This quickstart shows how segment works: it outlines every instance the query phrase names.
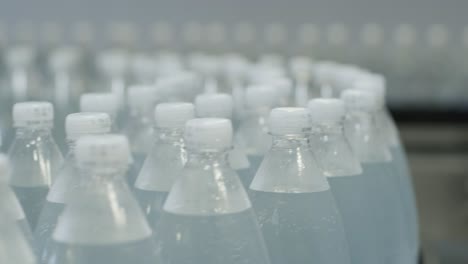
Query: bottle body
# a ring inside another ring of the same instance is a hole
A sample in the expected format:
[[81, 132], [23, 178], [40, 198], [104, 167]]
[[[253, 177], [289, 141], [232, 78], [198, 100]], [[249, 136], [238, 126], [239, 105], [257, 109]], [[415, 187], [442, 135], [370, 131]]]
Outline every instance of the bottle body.
[[31, 229], [27, 220], [24, 212], [15, 194], [12, 189], [8, 186], [0, 186], [0, 211], [3, 216], [11, 217], [16, 225], [17, 228], [31, 245], [33, 244], [33, 238]]
[[240, 123], [236, 141], [237, 140], [241, 146], [245, 146], [245, 150], [247, 154], [249, 164], [249, 168], [242, 170], [240, 175], [241, 179], [246, 179], [246, 182], [250, 181], [251, 182], [263, 159], [264, 154], [266, 153], [271, 145], [271, 137], [268, 133], [267, 122], [267, 114], [259, 115], [251, 113]]
[[130, 141], [132, 152], [132, 163], [130, 169], [129, 167], [128, 176], [129, 184], [132, 185], [134, 184], [138, 175], [151, 148], [153, 141], [153, 129], [152, 124], [149, 117], [144, 116], [138, 112], [134, 113], [132, 110], [126, 121], [124, 132], [126, 134]]
[[163, 260], [167, 263], [181, 264], [198, 263], [214, 264], [221, 263], [248, 263], [269, 264], [268, 253], [250, 202], [238, 176], [229, 166], [227, 160], [227, 151], [223, 154], [204, 153], [190, 154], [181, 175], [174, 184], [164, 205], [162, 214], [157, 227], [160, 232], [161, 253]]
[[81, 172], [82, 176], [78, 185], [71, 193], [66, 206], [59, 218], [51, 239], [44, 249], [42, 256], [42, 261], [47, 264], [58, 263], [142, 263], [159, 263], [159, 257], [151, 231], [137, 202], [133, 196], [125, 180], [123, 171], [116, 172], [116, 169], [106, 169], [100, 172]]
[[51, 136], [49, 131], [19, 131], [15, 140], [10, 149], [9, 154], [13, 168], [13, 173], [10, 182], [10, 184], [18, 198], [25, 212], [27, 218], [32, 229], [34, 229], [43, 206], [50, 186], [56, 175], [63, 161], [62, 156], [55, 142]]
[[157, 248], [152, 239], [150, 238], [139, 241], [122, 243], [107, 245], [83, 245], [54, 241], [51, 247], [53, 252], [46, 263], [51, 264], [73, 263], [74, 264], [100, 264], [104, 263], [123, 264], [131, 263], [140, 264], [154, 264], [156, 259], [158, 258]]
[[420, 244], [419, 243], [419, 223], [417, 207], [413, 184], [411, 174], [408, 165], [407, 157], [399, 136], [398, 129], [395, 122], [386, 108], [387, 107], [383, 107], [377, 112], [376, 117], [380, 125], [380, 129], [385, 136], [388, 146], [393, 158], [392, 163], [394, 172], [397, 176], [396, 179], [399, 189], [406, 222], [407, 234], [413, 256], [411, 257], [410, 262], [414, 263], [418, 261]]
[[36, 264], [36, 260], [33, 251], [24, 235], [19, 228], [18, 225], [7, 216], [4, 216], [0, 221], [0, 252], [3, 252], [0, 255], [0, 263], [30, 264]]
[[377, 235], [381, 227], [377, 225], [377, 220], [375, 214], [373, 199], [371, 199], [374, 190], [371, 190], [365, 175], [361, 173], [357, 175], [335, 176], [328, 178], [333, 195], [334, 196], [343, 219], [344, 226], [349, 243], [349, 250], [352, 263], [384, 263], [378, 247], [379, 244]]
[[163, 205], [172, 186], [177, 177], [181, 174], [184, 165], [186, 161], [186, 153], [184, 149], [184, 143], [182, 137], [182, 131], [179, 129], [164, 129], [156, 132], [157, 137], [151, 151], [145, 161], [135, 182], [134, 191], [138, 201], [151, 225], [154, 225], [158, 220], [161, 214]]
[[373, 163], [363, 163], [363, 174], [372, 190], [370, 199], [376, 203], [372, 207], [374, 208], [377, 225], [379, 231], [378, 242], [384, 263], [410, 263], [411, 255], [410, 251], [407, 231], [406, 226], [406, 221], [404, 213], [398, 185], [395, 179], [398, 175], [395, 174], [391, 163], [387, 162], [375, 162]]
[[230, 264], [244, 263], [269, 264], [268, 258], [262, 237], [252, 209], [248, 209], [241, 212], [229, 214], [217, 215], [184, 215], [164, 212], [161, 218], [159, 226], [163, 252], [162, 257], [167, 263], [182, 264], [200, 263], [213, 264], [223, 263]]
[[59, 216], [60, 216], [65, 208], [67, 199], [72, 189], [79, 185], [80, 182], [78, 178], [79, 176], [78, 172], [76, 168], [75, 160], [73, 151], [73, 147], [71, 147], [69, 153], [66, 155], [64, 163], [62, 167], [57, 174], [57, 178], [51, 187], [48, 193], [43, 207], [39, 216], [37, 225], [34, 231], [35, 248], [41, 261], [41, 257], [43, 254], [44, 249], [48, 247], [51, 241], [52, 234], [57, 224]]
[[403, 148], [400, 146], [392, 146], [390, 149], [393, 159], [392, 163], [395, 173], [397, 176], [396, 181], [400, 192], [402, 204], [407, 223], [406, 226], [413, 257], [413, 261], [417, 261], [419, 257], [420, 244], [419, 239], [419, 225], [418, 212], [412, 179], [408, 165], [406, 155]]
[[270, 253], [270, 258], [273, 264], [288, 263], [349, 263], [349, 253], [340, 214], [335, 206], [332, 206], [335, 202], [330, 190], [311, 193], [277, 193], [257, 191], [251, 191], [250, 193], [264, 237]]
[[272, 148], [266, 155], [250, 187], [250, 196], [267, 245], [272, 263], [276, 264], [283, 263], [350, 263], [348, 247], [341, 216], [339, 212], [327, 181], [318, 167], [314, 158], [306, 135], [294, 136], [274, 137]]

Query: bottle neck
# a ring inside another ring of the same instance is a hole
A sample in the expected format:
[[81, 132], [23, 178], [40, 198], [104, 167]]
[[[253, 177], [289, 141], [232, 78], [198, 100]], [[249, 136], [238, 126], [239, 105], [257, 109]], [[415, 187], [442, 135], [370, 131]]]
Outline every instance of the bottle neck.
[[272, 135], [272, 149], [298, 148], [307, 147], [309, 146], [309, 141], [308, 136], [305, 132], [304, 134], [300, 134], [280, 135]]
[[158, 142], [171, 143], [171, 142], [178, 143], [182, 143], [183, 141], [183, 136], [184, 132], [183, 128], [167, 128], [155, 127], [155, 132], [154, 134], [155, 138]]
[[216, 150], [202, 150], [196, 149], [198, 150], [188, 148], [187, 151], [188, 152], [187, 159], [187, 166], [193, 165], [198, 166], [210, 165], [223, 166], [228, 166], [228, 156], [229, 150], [228, 148]]
[[72, 165], [75, 166], [75, 152], [76, 144], [77, 140], [75, 139], [67, 139], [68, 153], [67, 151], [66, 157], [67, 155], [66, 160], [68, 160], [72, 161]]
[[342, 123], [340, 122], [334, 122], [332, 123], [326, 123], [316, 124], [312, 126], [311, 131], [311, 135], [329, 135], [344, 136], [344, 127]]
[[349, 113], [345, 120], [345, 132], [354, 152], [359, 157], [362, 162], [385, 162], [391, 160], [391, 156], [387, 148], [382, 128], [379, 128], [378, 119], [375, 112], [354, 111]]
[[151, 105], [147, 106], [148, 105], [140, 105], [138, 106], [130, 106], [129, 108], [130, 112], [130, 116], [133, 117], [137, 118], [141, 120], [148, 120], [149, 123], [151, 121], [153, 112], [151, 111], [153, 110]]
[[20, 127], [16, 129], [16, 137], [20, 138], [24, 138], [40, 136], [47, 136], [51, 134], [51, 128], [49, 127]]

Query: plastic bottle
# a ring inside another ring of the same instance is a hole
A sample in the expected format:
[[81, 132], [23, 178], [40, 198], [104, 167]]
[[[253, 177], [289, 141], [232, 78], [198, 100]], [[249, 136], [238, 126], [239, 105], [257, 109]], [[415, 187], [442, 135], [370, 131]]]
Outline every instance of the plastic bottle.
[[100, 52], [97, 56], [96, 61], [96, 65], [101, 74], [104, 78], [102, 86], [108, 88], [105, 90], [110, 90], [112, 94], [114, 94], [117, 98], [119, 108], [124, 104], [124, 98], [126, 94], [127, 78], [129, 67], [129, 57], [128, 52], [122, 49], [108, 49]]
[[10, 165], [8, 159], [4, 154], [0, 154], [0, 215], [12, 218], [10, 220], [14, 221], [19, 229], [27, 240], [32, 243], [33, 239], [31, 230], [22, 207], [13, 191], [10, 187], [8, 183], [10, 176], [11, 172]]
[[[232, 119], [233, 111], [233, 99], [231, 95], [225, 94], [204, 94], [196, 97], [195, 104], [197, 116], [203, 118], [221, 118]], [[230, 151], [228, 159], [232, 168], [236, 170], [245, 188], [248, 188], [254, 176], [249, 169], [250, 166], [244, 146], [239, 141], [239, 136], [234, 136], [234, 142], [233, 149]]]
[[[224, 79], [227, 90], [231, 92], [233, 98], [234, 110], [234, 117], [236, 122], [244, 116], [245, 92], [245, 84], [247, 76], [248, 71], [250, 67], [250, 63], [247, 58], [240, 54], [233, 53], [235, 54], [227, 54], [225, 55], [221, 64]], [[234, 123], [234, 127], [236, 127], [236, 123]]]
[[327, 180], [317, 165], [310, 148], [308, 138], [310, 130], [310, 125], [308, 111], [304, 108], [276, 108], [271, 111], [269, 122], [270, 132], [273, 137], [273, 143], [271, 148], [264, 158], [250, 187], [250, 195], [270, 253], [270, 258], [273, 264], [290, 263], [294, 264], [313, 263], [319, 264], [332, 263], [350, 263], [347, 241], [341, 218]]
[[34, 98], [37, 94], [38, 83], [37, 72], [34, 71], [33, 67], [36, 57], [36, 53], [34, 49], [26, 45], [19, 45], [13, 47], [6, 52], [6, 63], [9, 70], [9, 89], [11, 89], [11, 98], [13, 103], [19, 102]]
[[2, 154], [0, 154], [0, 206], [0, 263], [29, 264], [34, 264], [36, 263], [34, 254], [24, 233], [30, 229], [24, 217], [23, 211], [13, 192], [8, 186], [8, 178], [10, 173], [10, 169], [7, 157]]
[[163, 103], [157, 105], [155, 109], [155, 119], [156, 127], [154, 135], [153, 146], [146, 159], [135, 183], [135, 193], [141, 206], [151, 225], [155, 224], [160, 216], [164, 202], [176, 178], [180, 175], [186, 160], [186, 153], [184, 147], [183, 135], [185, 123], [194, 117], [194, 106], [190, 103]]
[[268, 150], [271, 144], [271, 138], [268, 132], [267, 122], [269, 113], [272, 108], [278, 105], [278, 95], [275, 89], [270, 86], [251, 86], [247, 88], [246, 95], [246, 115], [240, 123], [236, 140], [245, 146], [250, 164], [250, 172], [247, 173], [254, 176], [263, 158], [263, 156]]
[[153, 140], [153, 114], [156, 103], [156, 91], [154, 86], [142, 85], [138, 86], [130, 86], [128, 89], [128, 98], [129, 114], [125, 121], [124, 133], [129, 139], [132, 151], [133, 163], [129, 171], [129, 175], [132, 184], [135, 181], [146, 157], [151, 148]]
[[378, 109], [376, 113], [376, 120], [378, 127], [384, 135], [386, 141], [388, 145], [393, 158], [394, 171], [398, 174], [397, 182], [401, 195], [407, 221], [408, 233], [413, 253], [413, 263], [417, 262], [419, 255], [419, 222], [416, 202], [412, 180], [405, 151], [399, 135], [398, 129], [387, 108], [385, 102], [386, 90], [384, 77], [376, 74], [361, 78], [352, 85], [354, 89], [364, 90], [373, 93], [378, 105]]
[[81, 54], [79, 49], [72, 47], [61, 47], [52, 52], [48, 62], [49, 66], [49, 70], [52, 78], [51, 82], [53, 89], [52, 99], [57, 110], [62, 116], [59, 120], [65, 120], [65, 113], [74, 112], [78, 110], [78, 102], [77, 100], [84, 89], [82, 76], [80, 76], [79, 68], [81, 60]]
[[289, 63], [289, 68], [290, 72], [294, 79], [296, 85], [294, 95], [294, 101], [296, 106], [302, 106], [302, 107], [306, 106], [309, 98], [309, 88], [312, 77], [313, 70], [313, 66], [311, 58], [303, 56], [296, 57], [292, 57]]
[[128, 141], [123, 135], [91, 135], [80, 138], [77, 142], [75, 152], [77, 163], [81, 176], [80, 181], [70, 194], [66, 208], [60, 217], [56, 228], [52, 236], [53, 240], [50, 246], [50, 250], [46, 258], [48, 264], [100, 264], [104, 263], [125, 264], [129, 263], [142, 264], [160, 263], [156, 246], [152, 237], [152, 232], [137, 202], [134, 198], [124, 178], [128, 164], [130, 153]]
[[195, 53], [190, 56], [188, 62], [190, 69], [198, 73], [202, 77], [203, 81], [203, 91], [206, 93], [217, 93], [219, 88], [218, 79], [221, 69], [220, 65], [220, 61], [218, 57], [204, 54]]
[[56, 176], [59, 169], [63, 162], [63, 158], [51, 134], [54, 116], [52, 103], [44, 102], [25, 102], [15, 104], [13, 108], [13, 114], [14, 126], [16, 129], [16, 136], [9, 150], [9, 155], [12, 166], [12, 176], [10, 180], [10, 184], [17, 196], [24, 210], [31, 228], [34, 230], [40, 213], [44, 204], [49, 188]]
[[232, 128], [231, 123], [228, 119], [206, 118], [188, 120], [185, 130], [185, 140], [188, 153], [188, 160], [180, 176], [174, 184], [164, 205], [162, 215], [158, 226], [161, 251], [165, 263], [181, 264], [190, 263], [216, 264], [221, 263], [229, 264], [248, 263], [264, 264], [269, 263], [268, 256], [250, 201], [238, 177], [227, 161], [227, 154], [232, 145]]
[[343, 123], [345, 112], [344, 102], [339, 99], [328, 99], [320, 98], [309, 101], [308, 107], [311, 118], [312, 128], [310, 139], [311, 146], [317, 160], [328, 180], [339, 209], [343, 218], [343, 222], [349, 243], [351, 263], [371, 264], [376, 263], [382, 263], [382, 259], [377, 250], [377, 233], [379, 232], [373, 210], [371, 197], [372, 191], [369, 186], [364, 175], [359, 161], [352, 151], [344, 133]]
[[63, 165], [57, 175], [57, 179], [52, 186], [47, 196], [45, 204], [40, 215], [38, 223], [34, 231], [35, 247], [39, 257], [43, 256], [43, 251], [49, 243], [53, 232], [56, 226], [59, 217], [66, 205], [72, 190], [79, 182], [79, 174], [76, 168], [75, 150], [76, 142], [79, 138], [85, 135], [109, 133], [111, 128], [111, 121], [108, 114], [102, 113], [83, 112], [68, 115], [66, 119], [65, 128], [67, 134], [68, 148], [68, 152], [65, 158]]
[[410, 254], [409, 243], [407, 235], [406, 223], [401, 198], [399, 192], [399, 186], [395, 180], [396, 174], [393, 168], [392, 157], [387, 145], [383, 134], [378, 127], [376, 113], [378, 109], [378, 105], [372, 93], [360, 90], [347, 90], [342, 93], [342, 98], [345, 103], [347, 110], [347, 115], [345, 121], [345, 132], [353, 151], [362, 163], [364, 173], [363, 174], [369, 186], [374, 190], [369, 199], [375, 203], [372, 207], [375, 214], [379, 232], [378, 235], [378, 251], [382, 253], [383, 263], [407, 263]]

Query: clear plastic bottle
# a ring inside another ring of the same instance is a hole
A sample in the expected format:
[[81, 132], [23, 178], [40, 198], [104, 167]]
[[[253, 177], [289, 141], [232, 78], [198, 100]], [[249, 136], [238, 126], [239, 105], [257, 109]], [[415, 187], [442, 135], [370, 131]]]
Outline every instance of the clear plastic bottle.
[[37, 73], [33, 67], [36, 59], [36, 52], [32, 47], [25, 45], [17, 45], [9, 49], [6, 54], [6, 62], [9, 72], [9, 78], [8, 83], [13, 103], [19, 102], [34, 98], [38, 95], [38, 84], [39, 82]]
[[[233, 99], [234, 111], [235, 120], [236, 122], [244, 116], [244, 112], [245, 94], [245, 85], [248, 71], [250, 66], [251, 66], [249, 60], [241, 54], [232, 53], [234, 54], [227, 54], [225, 55], [221, 64], [225, 85], [232, 95]], [[236, 127], [237, 123], [233, 123], [234, 127]]]
[[34, 231], [35, 247], [37, 254], [42, 262], [43, 251], [47, 246], [50, 241], [52, 233], [56, 226], [58, 219], [65, 207], [68, 199], [71, 194], [71, 190], [79, 183], [79, 174], [76, 168], [75, 151], [76, 141], [84, 135], [109, 133], [111, 128], [111, 121], [109, 115], [105, 113], [82, 112], [68, 115], [66, 119], [65, 126], [67, 135], [68, 147], [68, 152], [65, 158], [63, 165], [57, 174], [57, 178], [51, 187], [46, 199], [46, 201], [39, 218], [38, 223]]
[[153, 114], [156, 103], [156, 91], [154, 86], [144, 85], [140, 85], [138, 86], [130, 86], [127, 93], [129, 112], [127, 117], [124, 121], [124, 133], [129, 139], [132, 150], [133, 163], [129, 171], [130, 184], [133, 185], [144, 162], [151, 148], [153, 140]]
[[206, 54], [196, 53], [190, 55], [188, 59], [188, 64], [190, 69], [198, 73], [202, 77], [202, 81], [203, 91], [206, 93], [217, 93], [219, 88], [218, 86], [219, 84], [219, 77], [221, 69], [220, 64], [220, 59], [216, 56], [208, 55]]
[[7, 159], [4, 155], [0, 155], [0, 188], [2, 189], [0, 192], [1, 197], [0, 202], [0, 211], [1, 215], [0, 220], [0, 263], [11, 264], [35, 264], [36, 262], [33, 251], [24, 233], [24, 227], [28, 225], [24, 220], [24, 214], [15, 197], [11, 190], [9, 190], [5, 181], [7, 181], [10, 170]]
[[411, 255], [404, 212], [397, 182], [394, 178], [398, 177], [393, 167], [391, 154], [386, 143], [384, 135], [378, 127], [376, 113], [378, 109], [378, 105], [372, 93], [361, 90], [347, 90], [342, 93], [342, 98], [345, 103], [347, 110], [347, 114], [345, 120], [345, 132], [353, 151], [362, 163], [364, 174], [368, 185], [372, 187], [373, 191], [369, 199], [374, 202], [373, 209], [374, 210], [379, 231], [378, 236], [378, 251], [382, 253], [383, 263], [408, 263], [409, 256]]
[[320, 98], [309, 101], [308, 107], [311, 118], [312, 126], [310, 141], [311, 146], [317, 160], [325, 175], [328, 179], [331, 189], [341, 213], [350, 248], [351, 263], [371, 264], [378, 263], [382, 263], [381, 255], [377, 253], [377, 234], [379, 231], [372, 208], [372, 201], [370, 198], [373, 191], [367, 182], [358, 159], [353, 153], [344, 133], [343, 123], [345, 112], [344, 102], [339, 99], [328, 99]]
[[[205, 118], [224, 118], [232, 120], [233, 110], [233, 99], [231, 95], [219, 93], [221, 94], [205, 94], [197, 96], [195, 101], [196, 113], [198, 117]], [[249, 161], [246, 152], [245, 148], [239, 140], [239, 136], [234, 136], [234, 141], [233, 148], [229, 154], [229, 161], [232, 168], [236, 170], [245, 188], [248, 188], [252, 180], [254, 175], [250, 173], [249, 167], [250, 167]]]
[[33, 240], [33, 236], [24, 212], [15, 194], [8, 184], [11, 172], [10, 165], [8, 159], [4, 154], [0, 154], [0, 215], [10, 217], [12, 221], [16, 222], [16, 225], [23, 234], [26, 239], [32, 244]]
[[13, 113], [14, 125], [16, 129], [16, 136], [9, 150], [9, 155], [12, 166], [12, 176], [10, 180], [10, 184], [17, 196], [23, 208], [31, 228], [34, 230], [40, 213], [44, 204], [46, 196], [53, 181], [56, 177], [59, 169], [63, 162], [63, 158], [52, 136], [51, 132], [54, 116], [52, 103], [44, 102], [25, 102], [15, 104], [13, 108]]
[[137, 202], [133, 196], [124, 178], [130, 155], [128, 140], [122, 135], [89, 135], [80, 138], [77, 142], [75, 152], [78, 167], [81, 174], [80, 183], [72, 190], [65, 209], [52, 236], [53, 240], [46, 252], [46, 264], [100, 264], [104, 263], [123, 264], [131, 263], [140, 264], [151, 264], [160, 263], [157, 248], [152, 237], [152, 232]]
[[186, 160], [186, 154], [184, 148], [184, 144], [183, 135], [185, 123], [194, 117], [194, 106], [190, 103], [163, 103], [157, 105], [155, 109], [155, 120], [156, 126], [152, 148], [147, 157], [139, 174], [135, 183], [135, 193], [141, 206], [151, 225], [155, 224], [160, 216], [164, 202], [176, 178], [180, 175]]
[[67, 47], [63, 46], [53, 51], [48, 59], [48, 66], [51, 75], [51, 84], [53, 89], [51, 97], [57, 110], [61, 115], [59, 119], [63, 121], [66, 113], [74, 112], [78, 110], [78, 100], [79, 96], [84, 90], [83, 76], [81, 76], [80, 71], [81, 53], [79, 49], [72, 47]]
[[419, 224], [417, 208], [411, 174], [409, 169], [408, 162], [404, 148], [399, 135], [398, 129], [385, 104], [386, 89], [384, 77], [379, 75], [370, 75], [365, 78], [361, 78], [353, 84], [353, 88], [367, 91], [373, 93], [379, 107], [376, 113], [378, 128], [384, 133], [385, 139], [388, 145], [393, 158], [394, 169], [398, 175], [397, 179], [407, 220], [408, 233], [413, 253], [413, 263], [417, 261], [419, 256]]
[[294, 79], [296, 85], [295, 90], [294, 97], [295, 105], [305, 107], [307, 104], [309, 98], [309, 87], [311, 83], [313, 70], [313, 66], [311, 58], [304, 56], [299, 56], [297, 57], [293, 57], [289, 62], [289, 68], [290, 72]]
[[164, 205], [162, 215], [157, 227], [161, 244], [161, 252], [165, 263], [180, 264], [196, 263], [213, 264], [223, 263], [228, 264], [248, 263], [263, 264], [270, 263], [263, 239], [250, 202], [241, 182], [233, 169], [228, 166], [227, 155], [232, 143], [232, 128], [231, 123], [228, 119], [208, 118], [188, 120], [185, 130], [185, 140], [188, 153], [188, 159], [184, 169], [172, 188]]
[[114, 48], [116, 49], [109, 49], [101, 51], [97, 56], [96, 61], [96, 65], [103, 78], [101, 86], [108, 88], [103, 90], [109, 91], [117, 97], [118, 105], [120, 108], [123, 104], [125, 95], [126, 95], [126, 90], [129, 67], [129, 55], [127, 51], [123, 49]]
[[236, 140], [245, 146], [250, 164], [250, 171], [247, 173], [254, 176], [264, 156], [271, 144], [271, 138], [268, 132], [267, 122], [269, 113], [272, 108], [278, 105], [279, 97], [275, 89], [271, 86], [256, 85], [248, 87], [246, 91], [246, 116], [241, 120]]
[[271, 148], [264, 158], [250, 187], [250, 195], [269, 250], [272, 263], [277, 264], [290, 263], [294, 264], [313, 263], [321, 264], [330, 263], [350, 263], [348, 248], [343, 224], [328, 182], [316, 163], [309, 145], [309, 139], [310, 125], [308, 111], [304, 108], [276, 108], [271, 111], [269, 122], [270, 132], [273, 137], [273, 143]]

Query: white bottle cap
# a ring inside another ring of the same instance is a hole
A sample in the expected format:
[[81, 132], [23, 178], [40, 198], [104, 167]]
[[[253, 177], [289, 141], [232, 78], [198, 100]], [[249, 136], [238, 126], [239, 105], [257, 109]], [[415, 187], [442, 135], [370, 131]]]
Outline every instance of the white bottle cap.
[[88, 93], [81, 95], [80, 102], [80, 110], [83, 112], [103, 112], [108, 114], [112, 117], [116, 117], [119, 107], [119, 102], [118, 98], [115, 94], [111, 93]]
[[65, 124], [67, 139], [72, 140], [76, 140], [82, 136], [92, 134], [105, 134], [110, 132], [111, 128], [111, 120], [110, 116], [106, 113], [82, 112], [78, 113], [69, 114], [66, 118]]
[[124, 167], [128, 165], [130, 158], [130, 149], [128, 140], [124, 135], [110, 134], [104, 135], [87, 135], [78, 139], [75, 150], [76, 159], [79, 167], [96, 165], [101, 166]]
[[184, 128], [187, 121], [194, 118], [195, 114], [194, 105], [191, 103], [161, 103], [156, 106], [155, 111], [155, 118], [156, 126], [160, 128]]
[[187, 147], [191, 149], [216, 150], [230, 148], [232, 145], [232, 136], [233, 134], [231, 121], [227, 119], [217, 118], [198, 118], [190, 120], [186, 123], [184, 136]]
[[154, 86], [148, 85], [135, 85], [129, 87], [127, 92], [128, 96], [128, 102], [130, 107], [133, 108], [144, 108], [151, 107], [152, 110], [152, 108], [156, 102], [156, 89]]
[[0, 184], [6, 183], [8, 182], [10, 177], [11, 171], [10, 163], [8, 157], [5, 155], [0, 153]]
[[341, 121], [345, 113], [345, 107], [344, 103], [341, 99], [329, 98], [319, 98], [310, 100], [308, 104], [308, 108], [312, 124], [312, 125], [319, 124], [332, 124], [337, 123]]
[[344, 103], [347, 110], [357, 111], [361, 111], [370, 112], [375, 111], [379, 108], [378, 101], [373, 93], [364, 90], [350, 89], [342, 92], [341, 97]]
[[270, 113], [269, 122], [269, 127], [271, 134], [276, 135], [290, 135], [306, 133], [311, 128], [309, 114], [306, 108], [292, 107], [282, 107], [273, 109]]
[[20, 103], [16, 103], [13, 108], [13, 115], [14, 127], [42, 127], [53, 128], [54, 111], [53, 106], [50, 102], [22, 102]]
[[386, 92], [386, 83], [385, 79], [382, 75], [374, 74], [368, 74], [368, 76], [363, 76], [355, 81], [352, 86], [353, 89], [364, 90], [373, 93], [376, 97], [380, 106], [384, 106], [385, 102]]
[[231, 95], [222, 93], [217, 94], [203, 94], [196, 97], [195, 102], [196, 112], [198, 117], [208, 118], [210, 117], [231, 119], [233, 111], [233, 99]]
[[253, 108], [259, 108], [263, 107], [270, 108], [274, 107], [278, 104], [279, 98], [278, 92], [272, 86], [262, 85], [255, 85], [247, 88], [246, 95], [246, 102], [248, 107]]

